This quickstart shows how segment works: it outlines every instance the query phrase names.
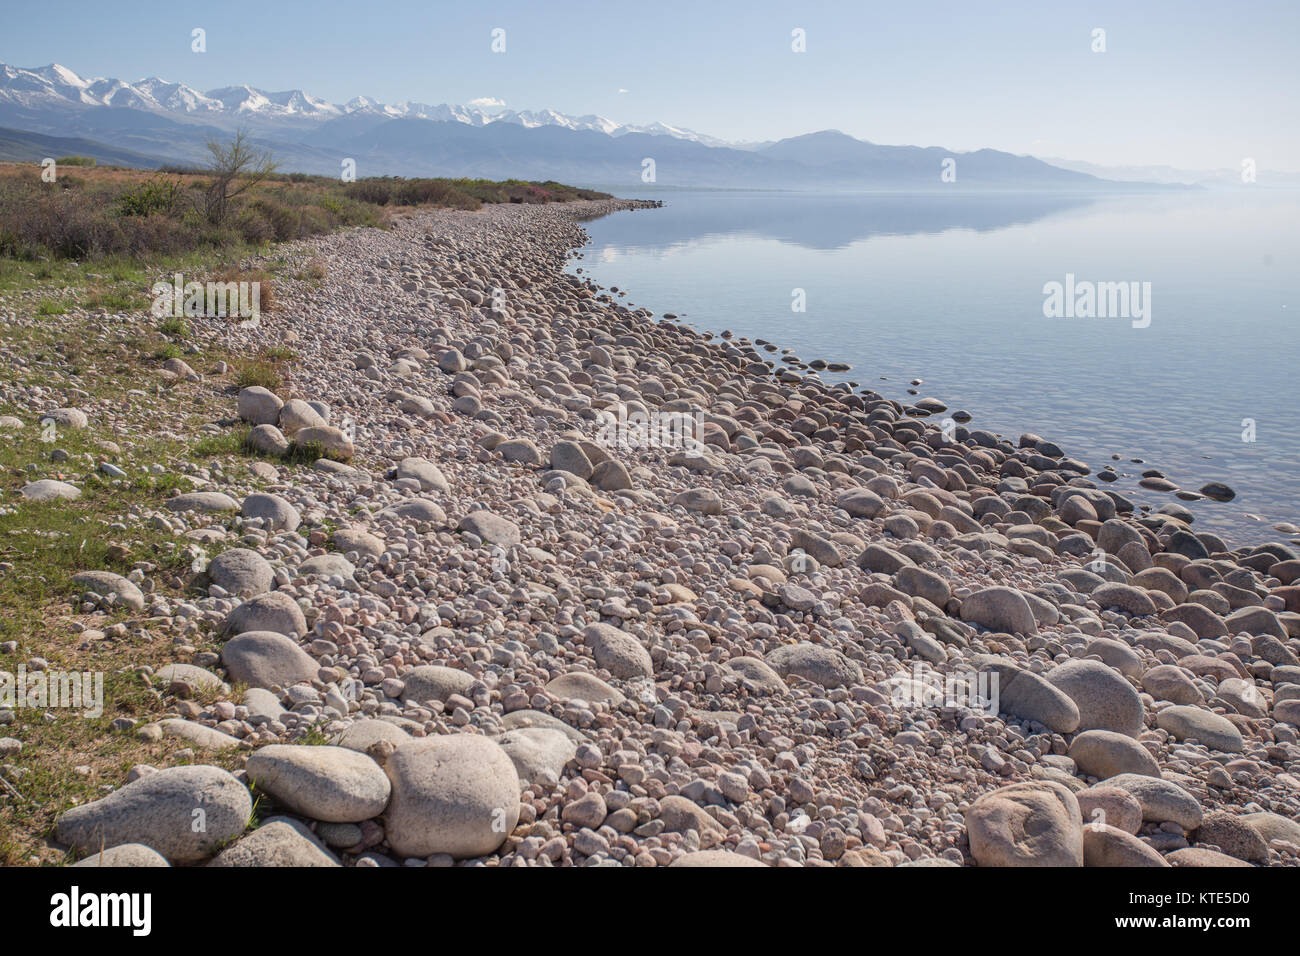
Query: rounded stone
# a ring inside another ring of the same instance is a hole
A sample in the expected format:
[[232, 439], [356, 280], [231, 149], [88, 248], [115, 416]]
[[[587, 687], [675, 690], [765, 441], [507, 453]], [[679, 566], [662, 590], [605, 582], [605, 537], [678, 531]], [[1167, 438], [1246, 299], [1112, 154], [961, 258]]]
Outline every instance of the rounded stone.
[[458, 527], [462, 531], [473, 533], [485, 542], [505, 548], [520, 544], [522, 540], [521, 530], [516, 523], [486, 510], [479, 510], [470, 513], [460, 520]]
[[419, 704], [431, 700], [445, 701], [454, 694], [465, 695], [476, 681], [475, 677], [466, 671], [439, 665], [421, 665], [402, 675], [404, 685], [402, 693], [402, 702]]
[[331, 539], [335, 548], [344, 554], [355, 552], [362, 556], [374, 558], [379, 558], [386, 548], [383, 539], [363, 529], [357, 528], [350, 528], [336, 531]]
[[559, 780], [563, 775], [564, 768], [576, 755], [577, 745], [566, 733], [551, 728], [534, 727], [513, 729], [495, 739], [511, 759], [522, 783], [537, 781], [545, 774]]
[[396, 469], [396, 475], [397, 479], [410, 478], [416, 480], [423, 491], [434, 491], [445, 494], [450, 491], [449, 483], [438, 467], [432, 462], [426, 459], [418, 457], [408, 457], [399, 463]]
[[573, 441], [561, 440], [552, 447], [550, 461], [550, 467], [555, 470], [565, 471], [585, 480], [590, 479], [593, 473], [593, 465], [580, 444]]
[[284, 404], [274, 393], [262, 386], [249, 386], [240, 390], [237, 400], [237, 410], [240, 418], [254, 425], [278, 425], [280, 412]]
[[336, 867], [341, 865], [314, 841], [289, 823], [282, 820], [270, 820], [223, 851], [207, 865], [213, 867]]
[[138, 586], [124, 577], [115, 573], [104, 571], [87, 571], [76, 574], [71, 578], [74, 583], [100, 596], [106, 596], [112, 593], [116, 594], [121, 604], [131, 609], [139, 611], [144, 609], [145, 603], [144, 596]]
[[1157, 665], [1144, 672], [1141, 678], [1142, 689], [1156, 699], [1170, 701], [1176, 704], [1189, 705], [1202, 702], [1203, 697], [1196, 685], [1183, 669], [1175, 665]]
[[281, 804], [293, 811], [315, 820], [330, 822], [360, 822], [378, 816], [387, 805], [391, 787], [388, 778], [376, 762], [366, 755], [345, 747], [289, 745], [274, 744], [257, 749], [247, 760], [246, 772], [257, 788], [270, 794]]
[[766, 662], [782, 679], [796, 676], [827, 688], [833, 688], [862, 683], [862, 674], [858, 665], [841, 653], [825, 646], [805, 642], [791, 645], [783, 645], [772, 650], [766, 656]]
[[572, 671], [554, 678], [545, 685], [545, 690], [559, 699], [578, 699], [593, 703], [607, 702], [616, 707], [626, 700], [623, 694], [604, 681], [586, 671]]
[[[143, 776], [100, 799], [68, 810], [59, 817], [56, 828], [57, 840], [86, 855], [103, 847], [137, 842], [151, 848], [173, 862], [190, 863], [200, 861], [225, 842], [242, 833], [253, 811], [249, 790], [225, 770], [212, 766], [192, 765], [163, 769]], [[202, 810], [203, 828], [194, 827], [195, 810]]]
[[168, 509], [177, 513], [191, 511], [202, 513], [219, 513], [239, 510], [240, 504], [229, 496], [220, 492], [193, 492], [174, 496], [165, 503]]
[[1089, 776], [1103, 779], [1123, 773], [1134, 773], [1157, 777], [1161, 775], [1157, 761], [1147, 749], [1130, 736], [1109, 730], [1088, 730], [1078, 734], [1070, 744], [1068, 755], [1074, 761], [1081, 772]]
[[478, 735], [458, 734], [412, 740], [395, 749], [384, 767], [392, 785], [392, 795], [386, 814], [387, 842], [394, 852], [404, 857], [424, 857], [443, 853], [456, 858], [478, 857], [494, 852], [514, 829], [519, 819], [520, 781], [513, 762], [498, 743]]
[[760, 692], [770, 694], [782, 694], [788, 692], [788, 687], [777, 672], [767, 662], [755, 657], [743, 655], [731, 658], [723, 666], [758, 688]]
[[669, 864], [669, 868], [743, 868], [748, 867], [767, 868], [767, 864], [739, 853], [721, 850], [701, 850], [684, 854]]
[[1029, 604], [1021, 592], [1010, 587], [996, 586], [978, 591], [961, 600], [960, 613], [962, 620], [984, 627], [992, 631], [1035, 636], [1038, 632], [1037, 623]]
[[994, 867], [1083, 866], [1083, 837], [1079, 806], [1072, 792], [1061, 784], [1049, 780], [1030, 783], [1013, 784], [983, 795], [972, 804], [965, 817], [971, 853], [980, 866]]
[[279, 592], [269, 592], [244, 601], [231, 612], [227, 619], [226, 628], [227, 633], [239, 634], [251, 631], [271, 631], [283, 635], [298, 636], [308, 633], [304, 613], [295, 600], [287, 594]]
[[68, 483], [52, 479], [42, 479], [24, 485], [20, 491], [23, 498], [29, 501], [41, 502], [57, 500], [77, 500], [81, 495], [81, 490]]
[[297, 575], [302, 576], [316, 575], [324, 577], [332, 577], [353, 578], [355, 573], [355, 566], [342, 555], [334, 553], [314, 556], [304, 561], [297, 569]]
[[1201, 824], [1203, 810], [1195, 797], [1173, 782], [1144, 775], [1125, 773], [1106, 779], [1104, 786], [1125, 790], [1136, 799], [1141, 807], [1144, 821], [1156, 823], [1175, 822], [1185, 830], [1192, 830]]
[[280, 457], [289, 453], [290, 443], [280, 429], [273, 425], [267, 424], [262, 424], [251, 428], [246, 441], [249, 448], [262, 454]]
[[261, 630], [241, 632], [226, 642], [221, 651], [221, 659], [232, 681], [259, 688], [286, 687], [316, 679], [319, 667], [316, 661], [291, 639], [281, 633]]
[[338, 746], [366, 754], [375, 743], [385, 742], [399, 746], [412, 739], [411, 735], [393, 723], [382, 719], [369, 718], [355, 721], [334, 738], [332, 742]]
[[269, 563], [257, 552], [244, 548], [235, 548], [221, 552], [209, 562], [207, 571], [211, 582], [229, 593], [243, 597], [253, 597], [270, 591], [274, 581], [274, 573]]
[[1117, 828], [1131, 834], [1137, 834], [1143, 822], [1141, 805], [1133, 795], [1124, 790], [1101, 783], [1076, 794], [1082, 819], [1085, 825], [1104, 825]]
[[243, 501], [241, 508], [241, 516], [246, 519], [261, 519], [270, 530], [291, 532], [296, 531], [300, 524], [300, 516], [296, 508], [280, 495], [260, 493], [256, 493], [247, 496]]
[[1229, 720], [1208, 710], [1193, 706], [1174, 705], [1162, 709], [1156, 716], [1157, 726], [1168, 732], [1177, 740], [1182, 741], [1190, 738], [1198, 740], [1207, 747], [1225, 752], [1235, 753], [1243, 751], [1243, 740], [1240, 730]]
[[299, 399], [289, 399], [279, 410], [278, 425], [284, 435], [291, 436], [302, 428], [309, 427], [322, 427], [328, 424], [324, 418], [308, 403]]
[[607, 670], [617, 679], [630, 679], [640, 677], [653, 677], [654, 671], [650, 654], [636, 637], [620, 629], [604, 623], [596, 623], [588, 626], [583, 631], [584, 643], [592, 652], [598, 666]]
[[1169, 865], [1154, 848], [1131, 834], [1112, 826], [1084, 826], [1083, 831], [1084, 837], [1084, 865], [1090, 867], [1168, 867]]
[[299, 429], [293, 436], [293, 445], [300, 448], [316, 447], [325, 455], [343, 461], [349, 461], [355, 454], [355, 448], [351, 439], [340, 429], [330, 426], [308, 426]]
[[1136, 737], [1144, 728], [1144, 709], [1139, 694], [1121, 675], [1105, 664], [1096, 661], [1075, 659], [1057, 666], [1045, 675], [1047, 680], [1073, 700], [1079, 711], [1079, 730], [1108, 730]]
[[107, 867], [118, 868], [141, 867], [166, 867], [170, 866], [166, 858], [150, 847], [137, 843], [128, 843], [96, 851], [79, 862], [72, 864], [73, 867]]

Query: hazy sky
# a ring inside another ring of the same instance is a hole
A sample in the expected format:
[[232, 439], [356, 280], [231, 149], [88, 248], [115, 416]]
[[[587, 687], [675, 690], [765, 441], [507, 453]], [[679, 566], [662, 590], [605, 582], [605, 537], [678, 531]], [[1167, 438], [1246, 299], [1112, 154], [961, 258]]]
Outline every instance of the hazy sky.
[[[1295, 0], [1064, 2], [1057, 0], [781, 3], [764, 0], [477, 2], [320, 0], [316, 2], [47, 2], [22, 6], [8, 0], [0, 36], [0, 61], [30, 68], [58, 61], [81, 74], [134, 80], [154, 74], [203, 89], [244, 83], [266, 89], [298, 88], [339, 103], [360, 94], [388, 102], [466, 103], [483, 97], [501, 100], [511, 108], [600, 114], [624, 123], [666, 122], [731, 140], [773, 139], [831, 127], [879, 143], [935, 145], [961, 150], [986, 147], [1111, 164], [1166, 164], [1192, 168], [1238, 167], [1243, 157], [1253, 157], [1261, 169], [1300, 171], [1300, 3]], [[195, 26], [207, 30], [207, 53], [192, 53], [190, 35]], [[793, 53], [791, 30], [806, 30], [806, 53]], [[505, 29], [506, 52], [493, 54], [491, 30]], [[1105, 30], [1105, 53], [1092, 52], [1096, 28]]]

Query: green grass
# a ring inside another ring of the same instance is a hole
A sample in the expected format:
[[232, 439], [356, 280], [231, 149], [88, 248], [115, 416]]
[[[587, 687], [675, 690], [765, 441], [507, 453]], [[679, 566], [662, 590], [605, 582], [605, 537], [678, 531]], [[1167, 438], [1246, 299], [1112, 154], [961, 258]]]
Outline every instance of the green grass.
[[[255, 355], [236, 352], [231, 342], [176, 319], [148, 316], [150, 284], [180, 271], [188, 279], [231, 268], [229, 252], [208, 248], [165, 258], [119, 257], [88, 262], [0, 260], [0, 307], [49, 321], [0, 324], [0, 350], [18, 360], [6, 365], [6, 385], [18, 389], [59, 384], [88, 394], [71, 402], [90, 411], [90, 426], [83, 430], [56, 429], [52, 441], [44, 441], [33, 410], [0, 403], [0, 415], [14, 415], [27, 423], [21, 431], [0, 434], [0, 642], [17, 641], [15, 653], [0, 653], [0, 669], [11, 671], [37, 655], [56, 670], [103, 672], [105, 712], [95, 719], [59, 709], [51, 720], [28, 708], [0, 732], [23, 740], [22, 752], [6, 759], [5, 780], [22, 795], [17, 799], [0, 784], [0, 865], [63, 864], [68, 858], [47, 844], [56, 818], [66, 807], [102, 797], [105, 785], [120, 786], [135, 763], [171, 766], [185, 744], [170, 738], [154, 744], [110, 727], [118, 716], [146, 724], [174, 712], [175, 701], [140, 675], [138, 669], [191, 659], [176, 652], [175, 630], [147, 620], [148, 612], [82, 613], [71, 577], [81, 570], [110, 570], [128, 576], [136, 566], [144, 568], [157, 596], [172, 606], [196, 594], [191, 540], [136, 517], [160, 509], [168, 497], [194, 487], [181, 471], [189, 463], [210, 467], [216, 462], [230, 474], [259, 457], [246, 446], [247, 425], [211, 432], [203, 427], [231, 415], [240, 382], [281, 389], [297, 356], [282, 346]], [[83, 490], [77, 501], [25, 502], [17, 490], [40, 477], [70, 481]], [[200, 383], [162, 377], [158, 367], [167, 357], [180, 357], [208, 375]], [[74, 301], [128, 313], [128, 320], [112, 323], [67, 313]], [[283, 468], [305, 467], [320, 456], [321, 448], [309, 446], [275, 462]], [[185, 639], [200, 653], [220, 648], [206, 624]], [[236, 770], [243, 762], [236, 750], [201, 754], [201, 760]], [[107, 457], [127, 475], [115, 480], [97, 469]], [[239, 540], [234, 534], [224, 543], [203, 545], [209, 557]], [[269, 273], [294, 268], [282, 257], [266, 266]], [[222, 377], [211, 371], [220, 360], [235, 370]], [[114, 409], [113, 429], [95, 406]], [[116, 442], [120, 454], [103, 450], [100, 440]], [[104, 632], [104, 638], [82, 637], [89, 628]], [[262, 484], [249, 474], [248, 487]]]
[[150, 302], [141, 292], [120, 288], [97, 288], [91, 290], [82, 303], [82, 307], [88, 310], [103, 309], [112, 312], [132, 312], [141, 311], [148, 308]]
[[172, 316], [164, 319], [159, 325], [159, 331], [163, 334], [173, 338], [184, 339], [190, 334], [190, 328], [187, 322], [183, 318]]
[[274, 392], [278, 390], [283, 384], [284, 379], [279, 364], [273, 361], [264, 359], [250, 359], [240, 364], [237, 372], [236, 385], [241, 389], [249, 387], [260, 386]]
[[[127, 405], [122, 398], [151, 374], [151, 353], [161, 342], [153, 332], [97, 340], [85, 326], [72, 322], [33, 330], [0, 326], [0, 345], [29, 355], [73, 356], [87, 367], [101, 369], [93, 390], [136, 418], [126, 435], [107, 431], [94, 416], [86, 430], [58, 429], [44, 434], [30, 411], [0, 404], [0, 414], [13, 414], [27, 423], [0, 443], [0, 597], [0, 642], [17, 641], [17, 651], [0, 655], [0, 668], [12, 672], [36, 655], [47, 660], [51, 669], [104, 673], [104, 713], [97, 719], [59, 709], [49, 721], [33, 710], [19, 710], [16, 724], [3, 730], [23, 740], [24, 750], [7, 761], [17, 768], [4, 776], [23, 798], [0, 792], [0, 865], [65, 862], [63, 855], [44, 845], [59, 811], [102, 795], [103, 784], [120, 785], [134, 763], [170, 764], [177, 741], [149, 743], [110, 728], [115, 717], [129, 717], [142, 724], [166, 716], [169, 702], [135, 672], [141, 665], [156, 667], [177, 660], [170, 629], [140, 624], [148, 612], [82, 613], [72, 576], [83, 570], [109, 570], [128, 576], [137, 564], [146, 568], [158, 594], [173, 606], [193, 589], [191, 541], [129, 516], [159, 509], [168, 498], [194, 487], [180, 471], [185, 462], [207, 465], [218, 459], [227, 468], [246, 457], [238, 434], [192, 440], [158, 437], [161, 429], [185, 435], [229, 408], [230, 397], [221, 387], [198, 383], [179, 385], [163, 416], [144, 404]], [[83, 490], [76, 501], [26, 502], [17, 493], [24, 484], [43, 478], [70, 480]], [[203, 760], [237, 769], [238, 751], [204, 755]], [[199, 650], [216, 650], [216, 639], [205, 630], [188, 638]], [[107, 457], [128, 474], [117, 480], [96, 470]], [[81, 633], [88, 626], [107, 635], [86, 645]], [[99, 446], [100, 439], [110, 439], [121, 448], [118, 456]], [[228, 545], [204, 544], [209, 557]], [[166, 474], [151, 474], [156, 464], [164, 465]], [[40, 379], [40, 370], [22, 369]]]

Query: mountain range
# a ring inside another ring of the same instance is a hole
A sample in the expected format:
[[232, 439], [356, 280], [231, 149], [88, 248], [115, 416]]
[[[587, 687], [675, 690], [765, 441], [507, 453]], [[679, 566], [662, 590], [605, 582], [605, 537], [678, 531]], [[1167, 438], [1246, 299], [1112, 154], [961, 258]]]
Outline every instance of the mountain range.
[[[360, 96], [337, 105], [298, 89], [276, 92], [242, 85], [204, 91], [155, 77], [129, 82], [113, 78], [84, 78], [60, 64], [31, 69], [0, 65], [0, 155], [39, 160], [34, 153], [57, 148], [57, 139], [78, 140], [77, 152], [110, 163], [126, 155], [138, 157], [132, 165], [196, 164], [207, 160], [206, 142], [244, 128], [259, 147], [271, 150], [282, 170], [338, 175], [345, 160], [355, 160], [357, 176], [384, 175], [543, 179], [637, 189], [647, 185], [787, 188], [1039, 190], [1085, 191], [1144, 188], [1142, 183], [1111, 181], [1089, 171], [1063, 168], [1035, 158], [988, 149], [963, 153], [935, 147], [877, 145], [831, 129], [765, 143], [732, 144], [669, 124], [626, 125], [595, 115], [574, 116], [551, 110], [525, 111], [417, 103], [385, 104]], [[942, 166], [954, 159], [956, 183], [941, 181]], [[653, 159], [654, 180], [642, 176]]]

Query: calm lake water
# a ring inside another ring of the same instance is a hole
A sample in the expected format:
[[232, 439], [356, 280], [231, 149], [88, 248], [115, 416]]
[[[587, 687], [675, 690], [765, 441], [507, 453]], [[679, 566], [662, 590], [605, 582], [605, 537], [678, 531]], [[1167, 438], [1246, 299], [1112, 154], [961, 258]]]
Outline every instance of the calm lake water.
[[[1300, 193], [1177, 193], [1091, 198], [1069, 196], [821, 195], [788, 192], [658, 192], [666, 207], [615, 214], [586, 224], [593, 243], [569, 266], [627, 292], [626, 299], [699, 329], [767, 339], [803, 358], [850, 363], [849, 374], [822, 373], [824, 381], [851, 380], [902, 402], [932, 396], [974, 415], [971, 425], [1015, 437], [1026, 430], [1053, 440], [1097, 471], [1109, 463], [1125, 476], [1110, 486], [1155, 509], [1178, 498], [1136, 486], [1142, 470], [1156, 467], [1182, 488], [1194, 491], [1210, 480], [1227, 482], [1238, 494], [1233, 502], [1179, 502], [1195, 513], [1195, 527], [1215, 530], [1237, 544], [1297, 537], [1272, 530], [1278, 522], [1300, 523], [1300, 341], [1294, 323], [1300, 310]], [[1066, 281], [1151, 283], [1147, 318], [1045, 318], [1045, 283]], [[807, 311], [794, 312], [795, 290], [803, 290]], [[924, 380], [916, 395], [907, 394], [913, 378]]]

